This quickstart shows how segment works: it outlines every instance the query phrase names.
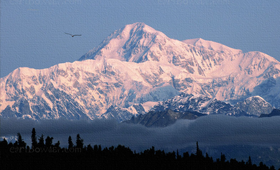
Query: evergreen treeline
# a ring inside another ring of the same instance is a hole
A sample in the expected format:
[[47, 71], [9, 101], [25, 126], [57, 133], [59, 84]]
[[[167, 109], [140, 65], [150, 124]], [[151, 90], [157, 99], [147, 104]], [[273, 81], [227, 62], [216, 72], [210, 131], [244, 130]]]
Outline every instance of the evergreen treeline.
[[251, 158], [249, 156], [248, 161], [238, 161], [235, 159], [226, 160], [225, 154], [221, 154], [221, 157], [215, 160], [206, 153], [204, 156], [197, 143], [195, 154], [190, 154], [186, 152], [181, 155], [177, 152], [170, 152], [166, 153], [162, 150], [157, 150], [153, 147], [144, 151], [139, 153], [133, 152], [130, 148], [120, 145], [116, 147], [112, 146], [103, 148], [99, 145], [94, 145], [93, 147], [90, 145], [85, 146], [79, 134], [77, 134], [75, 144], [75, 146], [70, 135], [68, 139], [68, 148], [61, 148], [59, 141], [53, 145], [53, 138], [48, 136], [46, 138], [42, 135], [37, 139], [35, 128], [33, 128], [31, 138], [32, 146], [30, 147], [26, 145], [19, 132], [17, 135], [19, 139], [14, 143], [8, 143], [6, 140], [0, 141], [0, 165], [1, 169], [22, 169], [26, 167], [29, 169], [92, 169], [142, 169], [170, 169], [174, 170], [178, 169], [193, 170], [271, 170], [275, 170], [274, 166], [268, 167], [260, 161], [259, 165], [252, 164]]

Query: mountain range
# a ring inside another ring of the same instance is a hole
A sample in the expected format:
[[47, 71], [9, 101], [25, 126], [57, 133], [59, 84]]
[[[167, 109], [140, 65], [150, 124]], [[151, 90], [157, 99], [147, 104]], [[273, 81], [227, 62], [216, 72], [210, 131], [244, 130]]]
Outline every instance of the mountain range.
[[154, 106], [150, 111], [158, 112], [166, 110], [172, 110], [178, 112], [189, 112], [187, 111], [197, 112], [209, 115], [210, 114], [221, 114], [231, 116], [243, 116], [258, 117], [262, 114], [266, 115], [271, 113], [274, 108], [267, 102], [262, 98], [260, 96], [256, 96], [250, 97], [243, 101], [241, 101], [234, 105], [215, 99], [203, 96], [195, 96], [191, 94], [181, 94], [175, 97], [168, 100], [162, 102]]
[[[280, 63], [272, 57], [261, 52], [255, 51], [245, 53], [238, 49], [234, 49], [218, 43], [199, 38], [181, 41], [173, 39], [143, 23], [133, 23], [113, 32], [96, 47], [91, 50], [74, 62], [63, 63], [44, 69], [35, 69], [23, 67], [18, 68], [5, 77], [0, 79], [0, 113], [3, 118], [13, 117], [36, 120], [65, 118], [70, 120], [79, 119], [114, 118], [120, 121], [128, 120], [134, 116], [146, 113], [160, 102], [180, 99], [180, 94], [198, 96], [202, 98], [204, 106], [197, 110], [207, 114], [219, 113], [230, 114], [224, 110], [214, 109], [213, 103], [224, 103], [218, 107], [233, 109], [232, 115], [252, 114], [252, 110], [260, 107], [243, 108], [249, 102], [255, 99], [265, 105], [270, 114], [272, 107], [276, 108], [280, 106], [280, 91], [279, 87]], [[253, 114], [260, 115], [259, 111]], [[252, 96], [261, 96], [256, 98]], [[270, 103], [270, 107], [266, 102]]]
[[126, 123], [142, 124], [148, 127], [164, 127], [170, 125], [174, 123], [179, 119], [187, 119], [192, 120], [206, 115], [213, 114], [220, 114], [239, 117], [239, 116], [258, 117], [268, 117], [275, 116], [279, 115], [279, 110], [274, 108], [267, 102], [259, 96], [250, 97], [245, 100], [234, 105], [221, 101], [203, 96], [195, 96], [191, 94], [181, 94], [165, 101], [159, 103], [152, 108], [149, 112], [145, 114], [141, 114], [136, 117], [133, 116], [130, 120], [123, 121]]

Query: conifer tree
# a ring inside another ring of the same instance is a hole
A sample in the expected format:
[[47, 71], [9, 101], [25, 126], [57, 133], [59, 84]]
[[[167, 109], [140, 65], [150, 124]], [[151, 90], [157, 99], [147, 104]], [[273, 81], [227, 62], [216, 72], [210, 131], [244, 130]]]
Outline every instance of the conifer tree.
[[26, 143], [24, 142], [20, 133], [17, 133], [18, 141], [18, 146], [21, 147], [25, 148], [26, 147]]
[[69, 136], [68, 139], [68, 149], [73, 148], [74, 144], [73, 144], [71, 136]]
[[77, 134], [76, 145], [77, 148], [83, 148], [83, 138], [82, 140], [79, 134]]
[[1, 144], [1, 146], [6, 147], [8, 146], [8, 143], [5, 137], [3, 140], [3, 141], [0, 142]]
[[53, 145], [52, 144], [53, 137], [46, 136], [48, 137], [45, 139], [45, 144], [47, 148], [49, 148]]
[[37, 145], [37, 140], [35, 128], [33, 128], [32, 131], [31, 140], [32, 144], [32, 148], [35, 148]]
[[252, 164], [251, 158], [250, 155], [247, 163], [247, 164], [251, 166]]
[[200, 157], [201, 155], [202, 157], [202, 151], [199, 149], [198, 142], [196, 142], [196, 155]]
[[226, 159], [225, 155], [221, 153], [221, 162], [223, 162], [224, 163]]
[[38, 141], [38, 146], [41, 148], [45, 147], [44, 146], [44, 135], [42, 134]]
[[59, 149], [60, 149], [60, 141], [57, 141], [57, 144], [56, 142], [54, 146]]

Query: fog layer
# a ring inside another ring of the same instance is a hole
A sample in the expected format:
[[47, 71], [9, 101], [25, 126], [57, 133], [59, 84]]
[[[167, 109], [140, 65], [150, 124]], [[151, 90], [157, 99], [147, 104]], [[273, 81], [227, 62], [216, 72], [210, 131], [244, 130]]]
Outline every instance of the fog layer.
[[90, 145], [100, 144], [103, 146], [109, 146], [121, 144], [137, 150], [147, 149], [153, 146], [164, 149], [179, 149], [190, 146], [194, 146], [197, 140], [201, 145], [236, 145], [234, 144], [265, 145], [269, 146], [280, 144], [280, 117], [263, 118], [233, 117], [218, 115], [212, 115], [199, 118], [195, 120], [178, 120], [175, 124], [162, 128], [150, 128], [140, 125], [122, 123], [118, 123], [113, 120], [74, 121], [62, 120], [45, 120], [38, 122], [30, 120], [13, 119], [1, 120], [0, 137], [7, 137], [16, 136], [17, 133], [21, 133], [25, 141], [30, 145], [31, 133], [33, 126], [36, 130], [38, 138], [43, 133], [45, 137], [50, 136], [54, 137], [53, 143], [59, 140], [62, 146], [67, 146], [67, 140], [69, 136], [72, 136], [73, 141], [75, 144], [76, 136], [79, 133], [84, 142], [85, 145], [92, 144]]

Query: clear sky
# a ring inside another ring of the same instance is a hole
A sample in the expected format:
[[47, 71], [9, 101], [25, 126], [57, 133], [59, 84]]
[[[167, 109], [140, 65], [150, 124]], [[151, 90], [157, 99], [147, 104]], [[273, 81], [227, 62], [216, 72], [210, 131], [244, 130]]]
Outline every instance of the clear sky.
[[[4, 77], [18, 67], [27, 67], [39, 69], [50, 67], [59, 63], [72, 62], [78, 59], [84, 54], [97, 45], [111, 33], [115, 30], [136, 22], [142, 22], [162, 32], [171, 38], [182, 40], [196, 38], [201, 38], [221, 43], [230, 47], [240, 49], [245, 52], [252, 51], [261, 51], [275, 58], [280, 62], [280, 1], [274, 0], [114, 0], [6, 0], [1, 0], [1, 42], [0, 46], [1, 62], [1, 72], [0, 77]], [[77, 34], [82, 34], [82, 36], [73, 38], [63, 33], [66, 32]]]

